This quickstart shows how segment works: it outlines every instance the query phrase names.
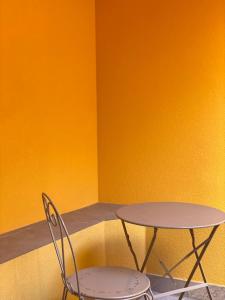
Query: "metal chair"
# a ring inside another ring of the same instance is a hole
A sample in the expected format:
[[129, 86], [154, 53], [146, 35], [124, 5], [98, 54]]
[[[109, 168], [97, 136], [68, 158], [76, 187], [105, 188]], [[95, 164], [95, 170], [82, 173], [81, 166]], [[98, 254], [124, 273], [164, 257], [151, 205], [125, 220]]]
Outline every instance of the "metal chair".
[[[82, 300], [85, 298], [89, 298], [113, 300], [128, 299], [130, 300], [139, 298], [143, 296], [149, 300], [153, 300], [153, 295], [150, 288], [150, 282], [147, 276], [140, 272], [135, 270], [121, 267], [93, 267], [82, 269], [78, 272], [74, 251], [69, 236], [69, 234], [62, 218], [50, 198], [44, 193], [42, 193], [42, 198], [47, 221], [61, 270], [61, 275], [64, 287], [63, 291], [62, 300], [66, 300], [68, 292]], [[69, 275], [67, 271], [67, 266], [65, 258], [65, 248], [67, 242], [72, 258], [74, 274]]]

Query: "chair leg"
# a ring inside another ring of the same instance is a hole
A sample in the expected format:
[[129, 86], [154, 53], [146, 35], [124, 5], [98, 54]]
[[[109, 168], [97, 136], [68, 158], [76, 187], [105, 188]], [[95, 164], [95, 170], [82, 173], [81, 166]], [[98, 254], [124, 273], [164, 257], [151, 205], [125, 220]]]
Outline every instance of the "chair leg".
[[148, 292], [146, 292], [143, 294], [145, 299], [149, 300], [153, 300], [154, 298], [153, 294], [150, 289]]
[[62, 298], [62, 300], [66, 300], [68, 291], [66, 287], [64, 286]]

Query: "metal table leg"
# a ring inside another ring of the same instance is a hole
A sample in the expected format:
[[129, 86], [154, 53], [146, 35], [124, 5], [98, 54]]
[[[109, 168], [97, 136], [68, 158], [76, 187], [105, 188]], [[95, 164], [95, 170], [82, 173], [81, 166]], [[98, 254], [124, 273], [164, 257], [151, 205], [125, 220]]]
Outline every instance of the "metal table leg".
[[[210, 300], [213, 300], [211, 293], [208, 286], [206, 277], [202, 266], [201, 261], [215, 233], [219, 226], [218, 225], [213, 227], [212, 231], [210, 233], [208, 238], [207, 238], [197, 246], [196, 245], [194, 232], [193, 228], [189, 230], [191, 235], [192, 240], [192, 244], [193, 250], [187, 254], [174, 265], [168, 269], [161, 260], [160, 263], [165, 271], [162, 277], [168, 276], [173, 279], [171, 272], [176, 269], [179, 265], [192, 255], [195, 254], [196, 262], [185, 284], [184, 288], [160, 294], [153, 298], [156, 299], [166, 296], [180, 293], [180, 296], [178, 300], [182, 300], [185, 292], [193, 290], [200, 288], [206, 288]], [[128, 232], [124, 221], [121, 220], [126, 239], [130, 250], [134, 259], [137, 270], [143, 272], [154, 246], [157, 236], [158, 228], [154, 228], [154, 232], [147, 251], [146, 255], [142, 264], [141, 269], [139, 266], [137, 257], [130, 240]], [[199, 267], [204, 283], [197, 285], [198, 286], [189, 287], [189, 285], [198, 267]], [[197, 252], [201, 248], [200, 254]]]
[[[141, 268], [139, 266], [136, 254], [134, 250], [131, 242], [129, 236], [125, 223], [123, 220], [121, 220], [123, 228], [128, 245], [129, 248], [134, 259], [135, 264], [138, 271], [143, 272], [148, 260], [153, 248], [157, 235], [157, 228], [154, 228], [154, 231], [153, 236], [149, 245], [149, 247], [143, 262]], [[149, 293], [152, 299], [154, 299], [154, 296], [150, 288], [149, 289]], [[150, 298], [148, 294], [144, 295], [145, 300], [147, 300]]]
[[149, 245], [149, 246], [146, 256], [144, 260], [140, 271], [143, 272], [147, 262], [152, 251], [157, 235], [158, 228], [157, 230], [157, 228], [154, 228], [154, 231], [153, 236]]
[[[178, 266], [192, 255], [194, 254], [195, 250], [190, 251], [188, 254], [187, 254], [174, 265], [167, 270], [163, 275], [163, 277], [168, 276], [166, 275], [171, 276], [171, 272], [175, 270]], [[206, 240], [205, 240], [200, 244], [196, 247], [196, 251], [197, 250], [204, 246], [209, 239], [208, 237]]]
[[134, 259], [135, 265], [136, 265], [136, 269], [139, 271], [140, 270], [138, 262], [137, 257], [134, 251], [130, 240], [129, 235], [126, 228], [125, 222], [122, 220], [121, 220], [123, 228], [125, 235], [128, 245], [129, 248]]
[[[218, 227], [218, 225], [216, 226], [214, 226], [211, 232], [207, 241], [203, 247], [199, 255], [198, 253], [196, 257], [196, 262], [185, 284], [184, 288], [188, 287], [198, 267], [200, 267], [200, 264], [203, 257], [214, 235]], [[185, 292], [182, 292], [178, 300], [182, 300]], [[196, 255], [196, 249], [195, 247], [194, 252]], [[211, 294], [210, 295], [211, 297]]]
[[[196, 259], [198, 260], [199, 258], [198, 252], [196, 248], [195, 238], [194, 231], [193, 229], [190, 229], [190, 232], [192, 240], [192, 245], [195, 252]], [[202, 268], [201, 262], [199, 262], [199, 266], [202, 277], [204, 282], [207, 283], [207, 281], [206, 277], [204, 273], [203, 266]], [[208, 286], [206, 287], [208, 295], [210, 300], [213, 300], [209, 287]]]
[[141, 268], [139, 266], [138, 262], [137, 257], [134, 250], [131, 242], [129, 236], [125, 223], [123, 220], [121, 220], [125, 235], [128, 245], [129, 248], [131, 252], [134, 259], [135, 264], [138, 271], [143, 272], [148, 260], [153, 248], [157, 235], [158, 228], [154, 228], [154, 231], [153, 236], [149, 245], [149, 247], [143, 262]]

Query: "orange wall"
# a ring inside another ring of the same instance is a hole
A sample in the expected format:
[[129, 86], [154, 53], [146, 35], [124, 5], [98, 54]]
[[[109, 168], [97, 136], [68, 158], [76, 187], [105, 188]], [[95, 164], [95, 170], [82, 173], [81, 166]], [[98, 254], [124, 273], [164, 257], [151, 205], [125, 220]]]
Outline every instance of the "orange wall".
[[[222, 0], [189, 1], [117, 0], [108, 1], [96, 0], [98, 127], [98, 147], [100, 200], [123, 203], [158, 200], [188, 201], [207, 204], [225, 210], [224, 143], [224, 4]], [[43, 190], [50, 194], [56, 200], [61, 211], [69, 211], [98, 201], [95, 56], [95, 15], [94, 0], [58, 1], [46, 0], [34, 1], [2, 0], [0, 6], [0, 116], [1, 120], [0, 175], [0, 233], [43, 219], [40, 195]], [[210, 282], [224, 283], [224, 272], [225, 257], [220, 254], [225, 251], [221, 230], [208, 257], [218, 257], [218, 262], [206, 260], [206, 267]], [[172, 242], [162, 241], [157, 247], [158, 254], [167, 255], [168, 265], [174, 256]], [[181, 248], [175, 248], [180, 253], [187, 248], [186, 238], [180, 233]], [[157, 266], [152, 265], [154, 272], [158, 272]], [[182, 272], [175, 275], [182, 277]], [[166, 239], [171, 237], [164, 233]]]
[[59, 1], [45, 0], [36, 1], [14, 0], [2, 0], [0, 6], [0, 95], [1, 141], [0, 158], [1, 162], [0, 179], [0, 231], [4, 232], [39, 220], [44, 218], [41, 200], [41, 192], [45, 191], [54, 197], [61, 211], [72, 210], [97, 201], [97, 160], [96, 107], [95, 36], [95, 13], [94, 0]]
[[224, 170], [224, 37], [224, 1], [179, 1], [119, 0], [111, 1], [97, 0], [96, 12], [97, 28], [97, 63], [99, 130], [99, 172], [100, 200], [125, 203], [152, 200], [173, 200], [190, 201], [210, 204], [225, 209]]
[[[127, 203], [149, 201], [185, 201], [210, 205], [225, 211], [225, 190], [224, 127], [225, 98], [224, 87], [224, 38], [225, 34], [224, 23], [224, 1], [220, 0], [189, 1], [117, 0], [110, 1], [96, 0], [97, 81], [98, 115], [99, 179], [99, 200], [120, 203]], [[224, 228], [219, 231], [218, 236], [205, 263], [210, 282], [225, 284], [225, 275], [224, 270], [225, 258], [220, 255], [224, 250]], [[173, 264], [176, 252], [182, 254], [191, 247], [190, 238], [184, 233], [168, 235], [166, 231], [161, 237], [157, 250], [161, 257], [166, 257], [168, 265]], [[184, 277], [190, 266], [175, 274], [178, 277]], [[151, 270], [161, 274], [161, 268], [153, 265]], [[218, 264], [211, 258], [220, 257]]]

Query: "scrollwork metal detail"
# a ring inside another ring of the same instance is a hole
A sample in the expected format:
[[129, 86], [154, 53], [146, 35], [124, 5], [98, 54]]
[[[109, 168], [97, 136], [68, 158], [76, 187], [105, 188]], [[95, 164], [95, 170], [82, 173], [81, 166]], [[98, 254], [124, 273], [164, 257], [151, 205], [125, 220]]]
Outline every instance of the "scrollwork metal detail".
[[[62, 218], [54, 204], [47, 194], [42, 193], [42, 199], [47, 222], [49, 227], [52, 239], [57, 256], [59, 263], [61, 271], [61, 275], [64, 286], [66, 290], [73, 294], [75, 294], [81, 299], [79, 284], [78, 277], [78, 272], [76, 263], [74, 250], [70, 239], [68, 231]], [[71, 253], [73, 262], [74, 272], [76, 274], [77, 292], [73, 290], [71, 285], [68, 280], [68, 276], [66, 267], [65, 252], [65, 243], [66, 243]]]

